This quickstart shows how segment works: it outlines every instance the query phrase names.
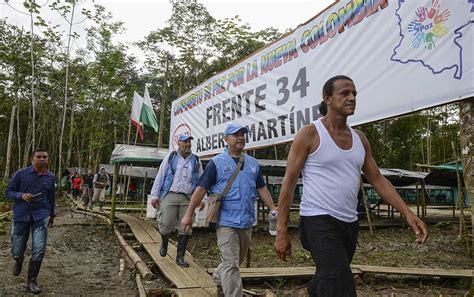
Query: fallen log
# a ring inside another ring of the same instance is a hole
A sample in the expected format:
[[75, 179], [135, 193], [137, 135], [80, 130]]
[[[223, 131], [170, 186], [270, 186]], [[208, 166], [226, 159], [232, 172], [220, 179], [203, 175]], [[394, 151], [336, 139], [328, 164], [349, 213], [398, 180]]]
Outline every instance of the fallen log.
[[154, 276], [153, 274], [147, 266], [133, 248], [128, 245], [123, 237], [116, 227], [114, 227], [114, 232], [116, 235], [122, 247], [133, 263], [134, 265], [140, 273], [140, 274], [144, 280], [151, 280]]

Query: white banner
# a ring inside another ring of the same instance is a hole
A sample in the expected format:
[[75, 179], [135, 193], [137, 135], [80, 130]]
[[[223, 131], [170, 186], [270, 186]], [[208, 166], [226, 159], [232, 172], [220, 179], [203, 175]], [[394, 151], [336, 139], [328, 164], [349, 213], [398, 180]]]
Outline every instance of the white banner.
[[219, 153], [224, 148], [223, 130], [230, 121], [246, 126], [251, 130], [246, 148], [256, 148], [291, 141], [300, 128], [320, 117], [318, 107], [322, 99], [322, 89], [324, 82], [332, 76], [342, 74], [353, 78], [358, 92], [356, 113], [349, 119], [351, 126], [395, 116], [474, 96], [474, 70], [473, 66], [474, 40], [474, 7], [468, 0], [355, 0], [351, 1], [345, 0], [334, 4], [306, 24], [298, 27], [295, 31], [200, 85], [172, 103], [170, 138], [170, 149], [177, 149], [177, 134], [188, 133], [194, 137], [193, 151], [200, 155]]

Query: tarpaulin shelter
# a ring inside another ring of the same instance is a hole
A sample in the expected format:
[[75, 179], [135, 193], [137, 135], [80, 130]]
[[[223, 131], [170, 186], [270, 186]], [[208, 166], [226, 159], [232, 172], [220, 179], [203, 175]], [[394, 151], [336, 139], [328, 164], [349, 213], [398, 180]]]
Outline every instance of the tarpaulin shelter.
[[[458, 188], [458, 183], [456, 169], [456, 161], [451, 162], [430, 167], [431, 171], [424, 179], [425, 184], [429, 185], [433, 185], [449, 187], [452, 189], [453, 201], [457, 206], [457, 198], [459, 189]], [[461, 187], [464, 194], [463, 197], [463, 205], [467, 206], [470, 201], [465, 194], [463, 190], [464, 188], [464, 181], [462, 177], [462, 165], [459, 161], [457, 165], [459, 172]]]
[[158, 166], [169, 152], [168, 149], [152, 147], [122, 144], [117, 144], [114, 149], [112, 153], [111, 160], [111, 164], [122, 164], [142, 166], [147, 165]]
[[[111, 227], [112, 229], [115, 221], [116, 195], [118, 181], [120, 174], [136, 175], [142, 177], [153, 178], [147, 174], [150, 174], [156, 176], [157, 169], [163, 160], [169, 152], [168, 149], [145, 146], [130, 145], [124, 144], [117, 144], [111, 155], [112, 173], [113, 178], [112, 187], [112, 202], [110, 216]], [[143, 168], [148, 167], [147, 170]], [[135, 170], [134, 168], [140, 168]]]

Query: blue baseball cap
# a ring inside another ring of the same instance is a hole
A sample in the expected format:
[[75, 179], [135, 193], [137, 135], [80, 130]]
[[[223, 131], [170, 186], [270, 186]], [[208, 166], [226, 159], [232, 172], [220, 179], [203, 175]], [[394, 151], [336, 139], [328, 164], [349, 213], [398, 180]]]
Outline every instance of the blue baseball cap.
[[183, 134], [179, 135], [178, 140], [178, 142], [190, 140], [191, 140], [195, 139], [190, 135]]
[[247, 127], [232, 123], [225, 128], [224, 132], [224, 136], [227, 136], [236, 133], [240, 131], [244, 133], [248, 133], [249, 131]]

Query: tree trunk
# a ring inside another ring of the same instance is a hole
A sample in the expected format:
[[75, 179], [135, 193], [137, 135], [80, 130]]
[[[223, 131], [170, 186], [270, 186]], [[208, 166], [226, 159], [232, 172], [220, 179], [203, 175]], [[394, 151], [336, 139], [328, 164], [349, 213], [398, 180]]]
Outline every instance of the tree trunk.
[[18, 106], [16, 116], [16, 122], [17, 128], [16, 130], [17, 134], [16, 139], [17, 137], [18, 151], [18, 166], [16, 167], [20, 167], [22, 163], [21, 160], [21, 144], [20, 125], [19, 117], [20, 111], [20, 107], [19, 102], [17, 97], [16, 100], [16, 105]]
[[69, 137], [67, 154], [66, 161], [67, 166], [71, 167], [71, 159], [73, 143], [73, 136], [75, 128], [74, 115], [74, 110], [71, 106], [71, 114], [69, 128]]
[[59, 148], [58, 175], [58, 181], [59, 183], [61, 178], [62, 164], [63, 139], [64, 137], [64, 129], [66, 118], [67, 107], [68, 95], [68, 88], [69, 66], [69, 62], [71, 38], [73, 22], [75, 9], [75, 1], [71, 1], [72, 6], [71, 17], [70, 22], [68, 19], [69, 27], [68, 42], [66, 50], [65, 69], [65, 80], [64, 93], [63, 112], [61, 124], [60, 139]]
[[31, 66], [32, 70], [31, 87], [32, 112], [32, 129], [31, 127], [32, 133], [32, 149], [34, 150], [36, 147], [35, 141], [36, 142], [35, 136], [36, 126], [36, 111], [35, 109], [36, 105], [34, 93], [35, 75], [35, 68], [33, 52], [33, 40], [34, 36], [33, 33], [34, 25], [33, 14], [33, 10], [31, 10], [30, 13], [31, 34], [30, 37], [30, 50]]
[[[463, 168], [463, 173], [465, 188], [470, 198], [471, 214], [471, 247], [470, 251], [471, 251], [470, 257], [472, 258], [472, 248], [474, 245], [474, 181], [473, 177], [474, 175], [472, 155], [473, 155], [474, 144], [474, 98], [472, 97], [466, 100], [465, 100], [460, 103], [461, 115], [460, 113], [461, 127], [460, 139], [461, 151], [461, 156]], [[474, 296], [474, 276], [471, 281], [471, 287], [466, 296]]]
[[32, 123], [28, 125], [27, 133], [25, 139], [24, 145], [23, 160], [21, 167], [26, 167], [28, 163], [29, 157], [29, 153], [31, 144], [32, 130], [32, 125], [33, 125]]
[[11, 116], [10, 121], [8, 138], [7, 143], [7, 147], [6, 162], [4, 176], [3, 181], [5, 182], [9, 176], [10, 174], [10, 169], [12, 150], [12, 142], [15, 116], [16, 112], [16, 105], [15, 103], [12, 107]]

